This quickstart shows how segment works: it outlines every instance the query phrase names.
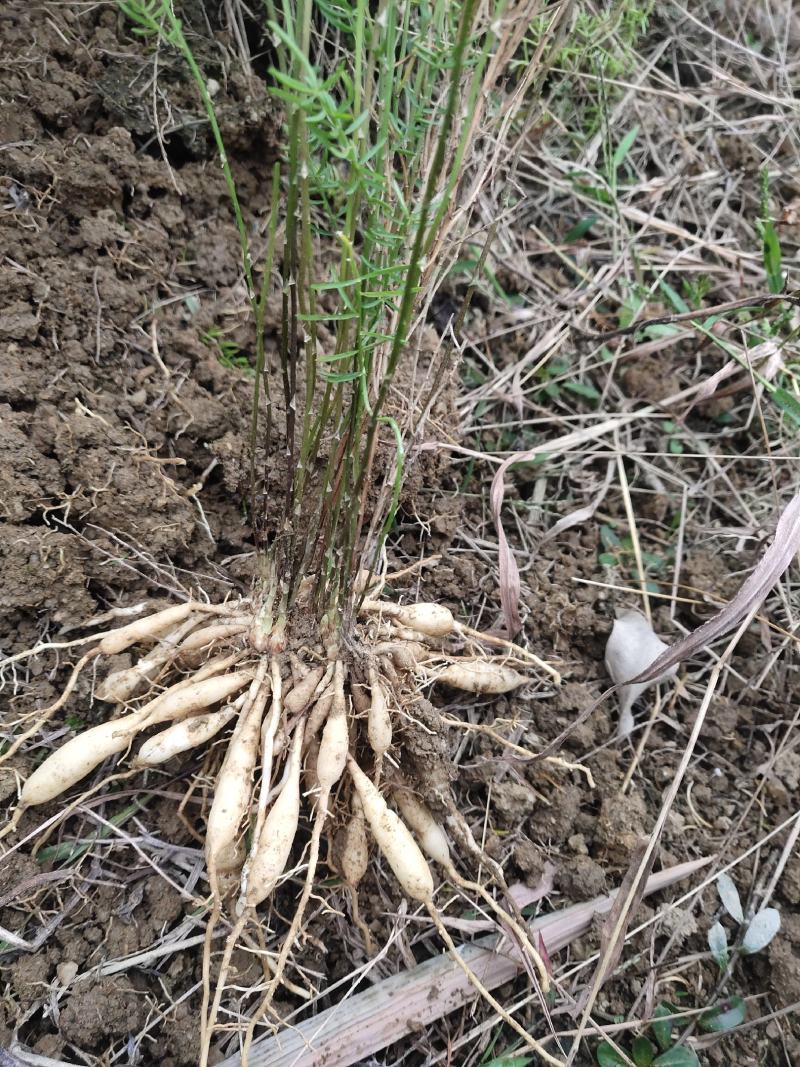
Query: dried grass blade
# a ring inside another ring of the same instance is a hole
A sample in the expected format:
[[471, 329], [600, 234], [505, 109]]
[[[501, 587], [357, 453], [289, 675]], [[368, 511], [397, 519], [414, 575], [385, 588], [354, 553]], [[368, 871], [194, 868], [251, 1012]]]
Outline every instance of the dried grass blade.
[[514, 453], [503, 461], [494, 475], [490, 491], [490, 505], [497, 532], [499, 545], [499, 573], [500, 595], [506, 627], [510, 636], [514, 637], [522, 627], [518, 606], [520, 593], [519, 570], [513, 553], [508, 544], [501, 518], [501, 511], [505, 493], [504, 477], [509, 468], [517, 463], [530, 462], [540, 455], [559, 454], [573, 449], [586, 442], [610, 433], [634, 419], [637, 415], [627, 415], [613, 418], [540, 444], [527, 451]]
[[[328, 1067], [349, 1067], [401, 1039], [414, 1027], [428, 1024], [474, 999], [475, 990], [446, 953], [359, 992], [289, 1030], [253, 1045], [249, 1058], [249, 1067], [311, 1067], [323, 1063]], [[611, 911], [616, 894], [609, 894], [538, 919], [529, 925], [532, 933], [544, 935], [550, 956], [587, 930], [595, 914]], [[462, 947], [461, 952], [466, 962], [479, 976], [488, 990], [514, 978], [522, 969], [522, 962], [505, 949], [502, 955], [494, 950], [498, 939], [493, 936]], [[644, 893], [654, 893], [690, 876], [711, 860], [702, 859], [674, 866], [649, 877]], [[224, 1061], [219, 1067], [241, 1067], [241, 1058], [235, 1054]]]
[[780, 515], [772, 544], [734, 596], [715, 616], [674, 644], [654, 660], [646, 670], [629, 680], [627, 684], [649, 682], [731, 630], [751, 612], [756, 610], [792, 562], [800, 547], [800, 493], [793, 498]]

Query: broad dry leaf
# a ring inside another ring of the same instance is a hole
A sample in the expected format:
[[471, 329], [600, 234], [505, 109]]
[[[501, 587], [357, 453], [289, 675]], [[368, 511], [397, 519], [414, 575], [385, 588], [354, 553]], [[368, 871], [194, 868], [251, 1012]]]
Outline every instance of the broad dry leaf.
[[674, 665], [651, 681], [631, 684], [628, 680], [641, 673], [670, 647], [656, 635], [646, 617], [636, 610], [627, 610], [620, 613], [615, 621], [606, 646], [605, 661], [608, 672], [618, 691], [620, 709], [617, 736], [621, 739], [631, 734], [634, 723], [632, 711], [633, 704], [649, 687], [674, 675], [678, 665]]

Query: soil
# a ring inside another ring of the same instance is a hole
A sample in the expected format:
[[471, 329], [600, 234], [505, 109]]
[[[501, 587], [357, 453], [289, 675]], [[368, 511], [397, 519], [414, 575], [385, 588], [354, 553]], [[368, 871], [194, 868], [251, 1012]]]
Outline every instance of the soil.
[[[247, 371], [221, 363], [216, 329], [249, 358], [251, 342], [235, 227], [206, 126], [178, 64], [163, 56], [154, 119], [151, 51], [127, 33], [113, 5], [35, 5], [9, 0], [0, 15], [6, 61], [0, 76], [0, 236], [4, 297], [0, 318], [0, 647], [5, 655], [73, 633], [83, 620], [145, 599], [160, 607], [200, 584], [210, 596], [248, 587], [254, 547], [240, 493], [252, 386]], [[185, 789], [178, 777], [144, 796], [130, 783], [90, 801], [91, 811], [118, 825], [94, 842], [97, 823], [78, 812], [37, 855], [26, 842], [0, 873], [0, 926], [36, 947], [2, 952], [4, 998], [0, 1004], [0, 1049], [15, 1041], [50, 1060], [191, 1067], [197, 1061], [200, 957], [192, 915], [202, 857], [191, 821], [175, 811]], [[446, 729], [433, 703], [417, 707], [426, 729], [408, 734], [403, 763], [434, 807], [449, 788], [478, 835], [490, 799], [485, 851], [504, 863], [508, 880], [536, 885], [547, 862], [556, 865], [556, 889], [547, 906], [566, 907], [618, 886], [636, 847], [652, 826], [697, 706], [695, 699], [678, 699], [656, 723], [629, 791], [619, 793], [633, 752], [614, 743], [615, 709], [608, 702], [570, 734], [561, 755], [586, 761], [596, 780], [544, 764], [501, 759], [495, 741]], [[603, 651], [613, 618], [614, 594], [575, 579], [599, 580], [599, 523], [588, 523], [542, 544], [524, 579], [525, 640], [561, 667], [566, 684], [535, 699], [505, 698], [468, 704], [471, 720], [515, 725], [517, 743], [535, 750], [567, 728], [604, 688]], [[725, 692], [704, 729], [689, 785], [668, 821], [658, 859], [661, 866], [728, 848], [731, 832], [740, 853], [796, 808], [800, 761], [791, 750], [776, 761], [757, 804], [740, 816], [780, 728], [792, 715], [791, 692], [778, 687]], [[455, 496], [462, 479], [442, 455], [428, 454], [409, 474], [394, 551], [399, 559], [444, 551], [442, 563], [425, 571], [425, 593], [467, 616], [483, 600], [497, 612], [497, 588], [483, 553], [463, 548], [462, 528], [483, 513], [482, 489]], [[633, 940], [625, 970], [606, 985], [597, 1006], [602, 1019], [625, 1014], [640, 992], [695, 1007], [717, 984], [705, 939], [720, 910], [713, 888], [695, 910], [675, 913]], [[242, 77], [228, 33], [214, 26], [202, 36], [206, 59], [232, 102], [222, 117], [237, 181], [255, 227], [264, 222], [270, 163], [280, 150], [280, 123], [258, 80]], [[793, 857], [776, 888], [783, 929], [765, 953], [739, 963], [730, 991], [758, 998], [752, 1014], [779, 1010], [800, 999], [800, 861]], [[704, 1063], [781, 1064], [800, 1062], [800, 1027], [783, 1018], [703, 1051]], [[312, 922], [302, 961], [325, 982], [345, 976], [365, 956], [347, 923], [320, 915]], [[10, 721], [55, 699], [72, 659], [32, 659], [7, 680], [4, 713]], [[690, 532], [682, 580], [694, 590], [726, 597], [755, 557], [720, 553]], [[654, 403], [683, 385], [685, 366], [642, 360], [622, 376], [625, 394]], [[382, 1054], [380, 1063], [428, 1063], [471, 1021], [458, 1012], [430, 1034]], [[377, 939], [391, 927], [400, 895], [372, 872], [362, 887], [362, 911]], [[91, 702], [91, 677], [83, 675], [67, 705], [42, 736], [40, 748], [104, 712]], [[664, 494], [650, 493], [641, 536], [655, 534], [672, 517]], [[374, 972], [390, 974], [429, 950], [403, 939]], [[654, 961], [668, 945], [676, 972], [653, 992]], [[600, 945], [597, 927], [571, 946], [569, 960], [585, 959]], [[712, 611], [704, 602], [683, 607], [676, 621], [693, 628]], [[759, 851], [735, 870], [742, 890], [759, 876]], [[532, 488], [519, 473], [507, 505], [525, 510]], [[38, 754], [35, 742], [12, 763], [23, 777]], [[13, 804], [16, 778], [0, 771], [2, 801]], [[665, 608], [656, 610], [658, 632], [676, 632]], [[290, 914], [291, 887], [275, 902], [278, 914]], [[614, 501], [605, 517], [625, 523], [622, 502]], [[57, 809], [24, 820], [19, 838]], [[739, 662], [762, 652], [757, 636]], [[176, 944], [160, 956], [147, 953], [172, 939]], [[89, 841], [79, 857], [70, 842]], [[517, 358], [512, 345], [497, 360]], [[183, 879], [165, 878], [161, 863]]]

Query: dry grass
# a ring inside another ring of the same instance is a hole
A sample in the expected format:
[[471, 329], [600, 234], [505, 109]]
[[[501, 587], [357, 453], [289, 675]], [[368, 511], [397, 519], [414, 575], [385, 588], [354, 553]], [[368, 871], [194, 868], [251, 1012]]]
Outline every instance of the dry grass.
[[[676, 311], [664, 282], [695, 310], [768, 292], [758, 227], [764, 166], [790, 290], [797, 286], [800, 203], [796, 82], [800, 50], [800, 25], [788, 2], [740, 9], [735, 5], [660, 5], [629, 72], [603, 77], [586, 62], [565, 81], [551, 78], [543, 106], [521, 130], [513, 152], [497, 155], [487, 134], [485, 180], [474, 186], [474, 245], [479, 250], [496, 222], [487, 266], [514, 302], [501, 298], [487, 273], [458, 338], [465, 386], [458, 400], [463, 436], [452, 435], [435, 413], [425, 423], [426, 445], [449, 450], [467, 521], [457, 527], [450, 562], [497, 578], [497, 539], [485, 492], [492, 470], [511, 453], [540, 447], [549, 460], [509, 475], [505, 528], [521, 563], [523, 642], [540, 649], [547, 634], [566, 678], [597, 691], [605, 612], [622, 603], [648, 609], [662, 633], [678, 636], [714, 610], [752, 567], [777, 511], [797, 489], [797, 426], [768, 394], [775, 384], [796, 395], [797, 311], [746, 321], [731, 313], [716, 338], [684, 321], [675, 332], [597, 341], [588, 336]], [[705, 936], [719, 909], [712, 878], [729, 869], [752, 909], [772, 901], [781, 886], [800, 823], [788, 777], [797, 755], [798, 586], [791, 572], [768, 601], [744, 651], [722, 663], [719, 647], [689, 664], [676, 691], [665, 692], [641, 717], [643, 728], [617, 758], [613, 732], [576, 735], [563, 754], [595, 771], [603, 796], [642, 798], [648, 830], [664, 817], [666, 851], [680, 859], [714, 851], [717, 859], [704, 880], [627, 932], [622, 981], [601, 990], [587, 1024], [623, 1036], [650, 1018], [655, 1004], [681, 987], [689, 994], [687, 1041], [711, 1064], [718, 1062], [714, 1039], [691, 1026], [692, 1011], [732, 992], [749, 997], [749, 1021], [723, 1047], [728, 1062], [796, 1063], [798, 1030], [757, 969], [730, 968], [710, 984]], [[146, 1062], [149, 1037], [164, 1018], [197, 995], [199, 982], [173, 989], [165, 976], [173, 960], [201, 945], [205, 925], [202, 848], [176, 847], [137, 806], [180, 802], [184, 785], [176, 780], [145, 796], [128, 787], [82, 804], [50, 859], [70, 865], [22, 878], [2, 900], [20, 914], [16, 935], [38, 950], [50, 944], [84, 895], [108, 885], [130, 900], [148, 876], [161, 880], [188, 905], [184, 919], [157, 932], [148, 949], [109, 956], [41, 994], [51, 1015], [80, 982], [147, 969], [164, 993], [126, 1047], [115, 1048], [108, 1063]], [[508, 751], [470, 730], [449, 730], [449, 754], [460, 772], [458, 800], [476, 838], [501, 865], [516, 863], [529, 828], [494, 809], [497, 793], [530, 780]], [[318, 901], [309, 908], [309, 930], [323, 930], [342, 957], [327, 997], [344, 998], [362, 982], [387, 977], [436, 952], [430, 926], [396, 907], [375, 876], [369, 912], [384, 933], [379, 955], [367, 963], [344, 915]], [[509, 1039], [485, 1013], [465, 1009], [388, 1053], [384, 1063], [481, 1065], [500, 1053]], [[536, 994], [515, 986], [507, 1005], [533, 1033], [554, 1033], [568, 1052], [599, 954], [591, 939], [553, 960], [559, 999], [547, 1022]], [[512, 743], [536, 751], [544, 744], [551, 687], [543, 687], [528, 703], [505, 706], [474, 701], [456, 709], [471, 724], [489, 723]], [[708, 711], [711, 722], [734, 704], [753, 710], [738, 745], [720, 728], [700, 738], [672, 812], [662, 807], [714, 666], [720, 667], [719, 702]], [[589, 809], [597, 800], [579, 773], [534, 778], [540, 809], [557, 804], [566, 783]], [[463, 607], [483, 629], [500, 623], [499, 581], [477, 581]], [[704, 386], [730, 356], [741, 368], [700, 404], [663, 407], [665, 395]], [[244, 976], [222, 1009], [230, 1028], [246, 1019], [252, 975]], [[567, 869], [580, 843], [541, 839], [538, 856]], [[691, 792], [725, 780], [713, 816]], [[190, 822], [209, 785], [201, 770], [183, 811]], [[441, 500], [422, 491], [415, 501], [421, 525], [437, 514]], [[768, 325], [770, 357], [755, 375], [751, 349]], [[292, 979], [315, 987], [324, 976], [300, 962]], [[634, 126], [637, 136], [617, 168], [607, 162]], [[588, 439], [557, 455], [551, 441], [574, 432]], [[574, 604], [595, 612], [595, 634], [575, 621]], [[639, 547], [596, 543], [601, 526]], [[455, 897], [441, 908], [461, 917], [474, 903]], [[590, 214], [597, 217], [585, 235], [570, 241], [568, 232]], [[278, 942], [279, 913], [264, 934], [268, 951]], [[590, 1064], [595, 1041], [585, 1041], [573, 1062]], [[592, 439], [598, 424], [611, 418], [617, 429]], [[548, 532], [569, 515], [571, 525], [549, 541]], [[130, 566], [156, 567], [138, 550]], [[162, 571], [165, 588], [186, 578]], [[43, 746], [56, 744], [62, 727], [44, 736]], [[400, 563], [409, 546], [401, 539], [394, 549]]]

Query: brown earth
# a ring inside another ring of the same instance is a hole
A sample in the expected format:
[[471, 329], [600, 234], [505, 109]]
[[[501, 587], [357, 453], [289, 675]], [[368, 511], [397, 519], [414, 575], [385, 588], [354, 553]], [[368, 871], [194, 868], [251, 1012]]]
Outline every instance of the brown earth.
[[[129, 39], [113, 6], [32, 6], [11, 0], [0, 14], [5, 64], [0, 80], [2, 308], [0, 312], [0, 647], [6, 655], [59, 635], [96, 614], [146, 598], [157, 604], [200, 584], [210, 595], [248, 586], [253, 550], [240, 493], [251, 384], [246, 372], [223, 364], [211, 331], [219, 329], [249, 357], [250, 336], [235, 233], [223, 180], [193, 95], [176, 62], [161, 56], [157, 130], [153, 118], [152, 60], [143, 44]], [[26, 844], [0, 874], [0, 926], [39, 947], [32, 952], [3, 951], [4, 997], [0, 1005], [0, 1048], [15, 1036], [40, 1055], [100, 1064], [136, 1038], [129, 1062], [179, 1067], [197, 1062], [200, 949], [194, 945], [147, 958], [148, 950], [187, 923], [178, 940], [196, 935], [192, 902], [160, 874], [161, 846], [145, 854], [116, 837], [76, 858], [62, 849], [96, 831], [96, 824], [77, 814], [37, 858]], [[499, 759], [495, 743], [473, 738], [459, 769], [455, 791], [461, 810], [480, 828], [489, 792], [493, 807], [485, 847], [516, 878], [535, 886], [547, 860], [557, 865], [554, 908], [583, 900], [619, 884], [636, 844], [652, 825], [697, 702], [681, 699], [655, 727], [630, 792], [619, 796], [631, 749], [613, 744], [614, 710], [603, 706], [568, 738], [563, 756], [587, 759], [598, 785], [594, 792], [577, 773]], [[598, 578], [598, 536], [591, 525], [544, 544], [524, 588], [531, 645], [562, 664], [568, 683], [544, 700], [477, 702], [487, 720], [520, 722], [519, 742], [535, 749], [569, 725], [603, 688], [602, 654], [613, 616], [607, 593], [572, 580]], [[725, 843], [779, 724], [791, 715], [789, 693], [742, 693], [721, 697], [703, 735], [688, 794], [667, 823], [659, 864], [712, 853]], [[241, 77], [227, 35], [217, 28], [203, 46], [216, 78], [225, 78], [230, 101], [222, 121], [243, 199], [257, 224], [267, 209], [268, 167], [279, 149], [278, 123], [259, 82]], [[741, 964], [733, 991], [760, 997], [758, 1014], [800, 999], [800, 869], [795, 857], [777, 887], [784, 928], [767, 952]], [[635, 940], [625, 973], [609, 982], [598, 1005], [603, 1018], [625, 1013], [653, 974], [652, 961], [671, 939], [675, 960], [702, 953], [719, 905], [710, 891], [700, 912], [662, 922]], [[106, 819], [119, 815], [122, 835], [150, 834], [176, 850], [184, 881], [200, 861], [192, 824], [175, 813], [184, 788], [178, 779], [145, 795], [130, 785], [89, 802]], [[428, 554], [452, 546], [472, 504], [454, 500], [455, 477], [441, 458], [411, 472], [396, 551], [419, 553], [418, 509], [429, 506]], [[426, 593], [461, 609], [485, 595], [496, 605], [496, 587], [481, 556], [459, 551], [426, 573]], [[781, 1064], [800, 1060], [798, 1030], [748, 1032], [704, 1053], [706, 1063]], [[316, 918], [302, 962], [333, 981], [365, 958], [346, 923]], [[796, 808], [799, 763], [792, 752], [782, 758], [748, 821], [738, 828], [737, 850], [757, 841], [762, 818], [771, 826]], [[430, 794], [451, 778], [450, 759], [463, 738], [444, 729], [431, 705], [438, 736], [409, 738], [406, 763]], [[9, 719], [53, 699], [65, 679], [64, 664], [42, 657], [8, 680], [5, 714]], [[687, 554], [684, 582], [724, 596], [742, 565], [698, 546]], [[465, 1013], [417, 1044], [387, 1051], [380, 1062], [422, 1063], [470, 1022]], [[624, 375], [629, 394], [657, 401], [681, 380], [679, 364], [667, 375], [644, 363]], [[362, 894], [365, 919], [379, 936], [397, 905], [396, 891], [371, 877]], [[102, 713], [90, 705], [91, 679], [84, 677], [45, 742]], [[715, 988], [715, 970], [707, 958], [693, 970], [688, 997]], [[405, 943], [375, 971], [387, 975], [427, 951]], [[595, 929], [570, 949], [570, 959], [585, 959], [600, 943]], [[38, 753], [34, 744], [13, 765], [23, 776]], [[13, 800], [15, 781], [5, 769], [0, 780], [4, 801]], [[741, 886], [755, 874], [753, 858], [737, 868]], [[138, 952], [144, 957], [115, 972], [113, 963]], [[681, 621], [694, 626], [703, 617], [687, 607]], [[665, 517], [656, 499], [650, 520], [655, 528]], [[666, 613], [657, 613], [661, 631], [671, 629]], [[276, 910], [289, 913], [289, 891]], [[658, 998], [678, 988], [666, 981]]]

